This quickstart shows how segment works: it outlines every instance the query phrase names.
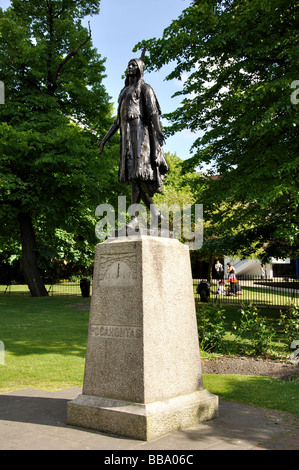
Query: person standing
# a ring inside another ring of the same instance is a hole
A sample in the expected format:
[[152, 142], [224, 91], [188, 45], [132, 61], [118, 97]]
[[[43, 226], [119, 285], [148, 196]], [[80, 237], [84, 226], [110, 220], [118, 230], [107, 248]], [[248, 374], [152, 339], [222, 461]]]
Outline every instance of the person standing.
[[234, 267], [231, 263], [230, 261], [228, 264], [227, 262], [227, 271], [228, 275], [233, 274], [235, 274], [236, 271]]
[[219, 279], [223, 278], [224, 268], [223, 270], [223, 265], [221, 264], [219, 260], [217, 260], [215, 265], [215, 269], [217, 274], [218, 279]]

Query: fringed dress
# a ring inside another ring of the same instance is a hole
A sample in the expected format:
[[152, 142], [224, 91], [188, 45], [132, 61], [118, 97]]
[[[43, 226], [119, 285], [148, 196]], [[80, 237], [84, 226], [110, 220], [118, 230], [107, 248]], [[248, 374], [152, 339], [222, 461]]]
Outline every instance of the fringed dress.
[[151, 118], [154, 114], [161, 116], [161, 110], [154, 91], [151, 86], [145, 83], [141, 80], [135, 85], [128, 85], [121, 92], [119, 97], [118, 116], [115, 124], [120, 128], [120, 149], [119, 172], [119, 182], [127, 185], [138, 181], [141, 185], [142, 189], [152, 197], [154, 193], [162, 191], [162, 183], [169, 168], [162, 148], [159, 144]]

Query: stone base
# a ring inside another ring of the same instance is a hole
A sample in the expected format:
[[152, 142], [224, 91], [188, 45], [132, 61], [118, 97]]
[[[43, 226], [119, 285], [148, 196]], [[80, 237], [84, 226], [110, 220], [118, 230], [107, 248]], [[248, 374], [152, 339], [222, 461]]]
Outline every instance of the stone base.
[[68, 424], [143, 440], [149, 440], [217, 416], [218, 398], [203, 389], [201, 365], [189, 249], [176, 239], [140, 235], [135, 237], [109, 239], [105, 242], [97, 245], [93, 281], [93, 289], [90, 312], [84, 379], [82, 394], [68, 405]]
[[148, 404], [134, 403], [92, 396], [80, 395], [74, 400], [68, 403], [68, 424], [72, 425], [145, 441], [149, 441], [162, 436], [214, 418], [218, 416], [218, 397], [204, 389], [190, 394]]

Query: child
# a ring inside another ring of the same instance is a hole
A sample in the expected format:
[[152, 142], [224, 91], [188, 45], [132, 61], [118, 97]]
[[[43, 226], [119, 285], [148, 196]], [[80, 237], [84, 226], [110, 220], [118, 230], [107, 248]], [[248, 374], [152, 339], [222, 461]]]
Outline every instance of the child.
[[216, 289], [215, 294], [226, 295], [225, 284], [224, 285], [224, 281], [222, 278], [222, 280], [218, 282], [217, 291]]

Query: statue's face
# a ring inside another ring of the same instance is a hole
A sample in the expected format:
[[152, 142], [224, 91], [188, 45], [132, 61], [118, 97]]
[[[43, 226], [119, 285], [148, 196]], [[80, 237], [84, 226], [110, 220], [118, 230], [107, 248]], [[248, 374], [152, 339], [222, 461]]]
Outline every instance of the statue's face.
[[132, 76], [136, 75], [138, 70], [138, 66], [135, 60], [131, 60], [128, 65], [127, 72], [128, 75]]

